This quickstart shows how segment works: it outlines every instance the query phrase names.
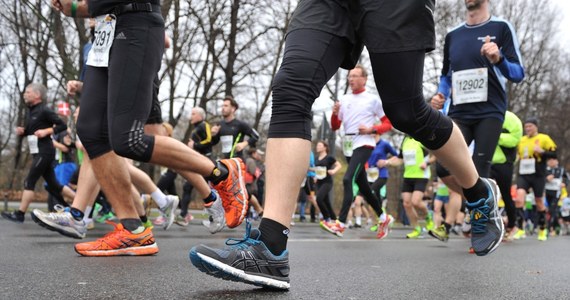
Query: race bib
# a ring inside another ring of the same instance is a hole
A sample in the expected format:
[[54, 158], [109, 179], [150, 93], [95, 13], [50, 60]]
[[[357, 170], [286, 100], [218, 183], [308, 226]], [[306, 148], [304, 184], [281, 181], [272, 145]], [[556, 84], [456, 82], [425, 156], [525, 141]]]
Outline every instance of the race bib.
[[560, 178], [555, 178], [550, 181], [547, 181], [545, 185], [545, 189], [553, 191], [560, 191], [561, 187], [562, 179]]
[[405, 167], [406, 166], [412, 166], [416, 165], [417, 161], [416, 160], [416, 150], [405, 150], [403, 153], [403, 158]]
[[520, 160], [519, 169], [519, 174], [524, 175], [534, 174], [535, 172], [535, 159], [533, 158], [526, 158]]
[[569, 201], [566, 200], [569, 198], [565, 198], [567, 199], [564, 199], [563, 204], [561, 208], [561, 213], [562, 217], [569, 217], [570, 215], [570, 205]]
[[38, 142], [38, 140], [37, 136], [33, 135], [28, 135], [27, 138], [28, 142], [29, 150], [31, 154], [35, 154], [39, 153]]
[[374, 182], [378, 179], [379, 175], [379, 169], [376, 167], [368, 167], [370, 168], [366, 169], [367, 177], [368, 182]]
[[109, 14], [104, 16], [99, 16], [96, 18], [96, 22], [94, 34], [95, 36], [92, 47], [88, 54], [87, 65], [95, 67], [108, 67], [109, 58], [109, 54], [114, 38], [116, 19], [114, 15]]
[[233, 136], [231, 135], [227, 135], [225, 136], [221, 136], [220, 139], [222, 146], [222, 151], [223, 153], [227, 153], [231, 152], [233, 144]]
[[324, 166], [317, 166], [313, 169], [315, 169], [315, 177], [317, 180], [321, 180], [325, 178], [326, 178], [327, 174], [327, 168]]
[[488, 73], [487, 68], [479, 68], [475, 69], [472, 69], [453, 72], [452, 77], [452, 92], [454, 105], [458, 105], [467, 103], [486, 102], [488, 98]]
[[343, 154], [347, 157], [351, 157], [353, 153], [353, 135], [345, 135], [343, 138]]

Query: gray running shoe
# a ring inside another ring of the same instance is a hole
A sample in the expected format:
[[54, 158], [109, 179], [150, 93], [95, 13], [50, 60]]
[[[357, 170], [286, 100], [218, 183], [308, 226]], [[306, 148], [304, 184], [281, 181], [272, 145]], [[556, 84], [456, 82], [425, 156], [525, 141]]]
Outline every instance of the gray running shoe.
[[275, 255], [270, 252], [264, 243], [260, 240], [261, 234], [258, 229], [251, 230], [251, 224], [247, 221], [246, 230], [246, 234], [242, 240], [236, 239], [229, 239], [225, 242], [227, 246], [221, 249], [217, 249], [202, 245], [197, 246], [192, 248], [189, 254], [192, 264], [201, 271], [209, 275], [226, 280], [241, 282], [274, 289], [287, 290], [290, 288], [289, 274], [288, 249], [279, 255]]
[[201, 223], [213, 234], [222, 230], [226, 224], [225, 216], [225, 212], [223, 206], [222, 201], [217, 191], [213, 190], [212, 191], [215, 195], [216, 199], [213, 203], [212, 201], [209, 206], [205, 206], [205, 209], [209, 216], [209, 220], [205, 220]]
[[178, 196], [172, 195], [167, 195], [166, 198], [168, 202], [166, 206], [160, 209], [161, 215], [164, 217], [165, 221], [163, 225], [164, 230], [168, 230], [173, 223], [175, 218], [175, 210], [176, 210], [178, 206], [179, 200]]
[[504, 226], [502, 218], [498, 212], [497, 197], [497, 185], [493, 180], [482, 178], [482, 180], [488, 188], [488, 197], [473, 203], [467, 203], [467, 206], [470, 212], [471, 234], [471, 243], [475, 253], [479, 256], [484, 256], [494, 251], [500, 244], [504, 235]]
[[53, 213], [46, 213], [38, 209], [34, 209], [31, 214], [32, 220], [41, 226], [50, 230], [55, 231], [65, 236], [77, 239], [83, 239], [87, 231], [87, 227], [84, 221], [78, 221], [73, 218], [68, 207], [63, 210], [59, 210]]

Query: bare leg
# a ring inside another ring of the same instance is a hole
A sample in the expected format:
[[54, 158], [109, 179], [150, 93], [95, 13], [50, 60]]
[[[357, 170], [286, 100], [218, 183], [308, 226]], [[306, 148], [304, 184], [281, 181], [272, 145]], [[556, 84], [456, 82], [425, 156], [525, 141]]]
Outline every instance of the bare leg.
[[414, 228], [419, 225], [418, 224], [417, 219], [418, 217], [412, 201], [412, 193], [407, 192], [403, 193], [402, 192], [403, 205], [410, 224]]
[[[478, 180], [479, 176], [473, 162], [467, 146], [459, 128], [454, 123], [452, 133], [448, 141], [439, 149], [433, 151], [439, 161], [453, 174], [458, 185], [463, 188], [472, 188]], [[448, 185], [449, 189], [453, 187]]]
[[155, 141], [154, 150], [150, 162], [180, 171], [188, 171], [195, 172], [203, 176], [210, 176], [214, 167], [214, 163], [206, 157], [191, 149], [186, 145], [172, 138], [160, 136], [155, 136]]
[[24, 190], [22, 194], [21, 202], [20, 203], [19, 210], [25, 213], [27, 210], [30, 204], [33, 200], [35, 195], [35, 192], [32, 190]]
[[460, 210], [462, 203], [462, 194], [456, 192], [450, 189], [449, 194], [449, 199], [448, 206], [446, 212], [446, 216], [445, 221], [447, 224], [454, 225], [457, 216]]
[[107, 196], [108, 200], [114, 209], [118, 218], [121, 219], [138, 219], [139, 217], [137, 212], [131, 200], [132, 196], [130, 176], [128, 172], [128, 166], [124, 158], [120, 157], [111, 151], [101, 156], [91, 160], [93, 166], [93, 170], [97, 179], [103, 190]]
[[[298, 138], [270, 138], [267, 143], [266, 171], [267, 189], [264, 217], [275, 221], [286, 227], [289, 227], [295, 208], [298, 192], [298, 188], [301, 184], [303, 179], [306, 175], [306, 170], [309, 163], [309, 156], [311, 145], [310, 141]], [[295, 148], [298, 151], [290, 151]]]
[[83, 163], [82, 163], [79, 174], [77, 190], [71, 207], [75, 208], [85, 213], [87, 206], [92, 206], [100, 190], [100, 187], [98, 182], [93, 171], [91, 162], [87, 155], [84, 155]]

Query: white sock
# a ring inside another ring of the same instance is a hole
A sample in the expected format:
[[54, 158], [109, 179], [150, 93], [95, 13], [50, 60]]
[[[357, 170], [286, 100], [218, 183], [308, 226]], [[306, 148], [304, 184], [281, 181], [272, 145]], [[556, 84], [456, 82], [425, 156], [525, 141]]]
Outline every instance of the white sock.
[[91, 207], [93, 206], [86, 206], [85, 213], [84, 211], [84, 216], [83, 220], [86, 221], [89, 219], [90, 219], [89, 216], [90, 215], [93, 208]]
[[386, 214], [383, 212], [379, 218], [379, 222], [385, 222], [386, 220]]
[[163, 208], [167, 205], [168, 201], [167, 202], [166, 196], [161, 190], [157, 188], [155, 191], [150, 194], [152, 199], [153, 199], [157, 206], [162, 209]]
[[361, 224], [362, 226], [362, 220], [361, 216], [357, 216], [355, 219], [355, 224], [360, 226]]

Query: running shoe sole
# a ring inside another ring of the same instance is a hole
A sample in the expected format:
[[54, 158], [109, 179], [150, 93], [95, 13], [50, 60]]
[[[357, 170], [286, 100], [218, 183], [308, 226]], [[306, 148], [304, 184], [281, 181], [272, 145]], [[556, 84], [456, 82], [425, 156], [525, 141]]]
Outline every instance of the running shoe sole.
[[32, 220], [39, 225], [49, 230], [57, 232], [64, 236], [76, 239], [83, 239], [85, 236], [85, 234], [81, 235], [79, 235], [69, 230], [65, 230], [55, 226], [52, 222], [46, 221], [43, 220], [39, 218], [32, 211], [31, 216]]
[[430, 231], [429, 229], [428, 234], [431, 236], [443, 242], [447, 242], [449, 239], [449, 237], [443, 238], [442, 238], [438, 235], [436, 235], [431, 229]]
[[146, 256], [153, 255], [159, 252], [158, 245], [155, 243], [150, 245], [145, 246], [122, 248], [124, 249], [104, 250], [93, 250], [79, 251], [74, 247], [75, 251], [82, 256], [95, 257], [123, 256]]
[[266, 288], [284, 290], [288, 290], [290, 287], [290, 283], [274, 279], [267, 277], [250, 274], [238, 269], [232, 267], [205, 255], [198, 253], [193, 248], [189, 255], [192, 264], [201, 271], [215, 277], [236, 282], [242, 282]]

